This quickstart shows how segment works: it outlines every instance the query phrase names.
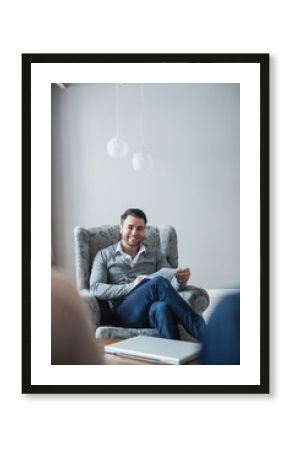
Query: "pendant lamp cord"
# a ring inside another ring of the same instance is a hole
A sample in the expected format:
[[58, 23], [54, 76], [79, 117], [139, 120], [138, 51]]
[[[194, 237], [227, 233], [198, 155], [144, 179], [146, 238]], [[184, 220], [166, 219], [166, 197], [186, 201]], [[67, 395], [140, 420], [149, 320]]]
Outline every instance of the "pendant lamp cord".
[[140, 136], [141, 146], [141, 150], [142, 152], [145, 146], [144, 129], [143, 117], [144, 101], [144, 89], [143, 84], [140, 84], [140, 109], [139, 126]]
[[115, 85], [115, 113], [116, 131], [116, 137], [119, 138], [119, 87], [117, 83]]

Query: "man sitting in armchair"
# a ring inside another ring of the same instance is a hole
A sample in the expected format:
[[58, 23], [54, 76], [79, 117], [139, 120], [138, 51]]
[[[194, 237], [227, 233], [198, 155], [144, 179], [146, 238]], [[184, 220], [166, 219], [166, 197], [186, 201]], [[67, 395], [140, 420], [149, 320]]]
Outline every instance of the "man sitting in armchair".
[[117, 244], [113, 244], [98, 252], [93, 262], [90, 280], [90, 290], [91, 294], [101, 300], [108, 301], [115, 326], [139, 328], [149, 327], [158, 329], [160, 337], [172, 339], [180, 339], [178, 323], [182, 325], [190, 335], [200, 340], [205, 327], [204, 319], [193, 311], [177, 292], [186, 286], [190, 273], [188, 268], [176, 270], [171, 282], [161, 276], [156, 276], [150, 279], [146, 277], [161, 269], [170, 267], [165, 257], [161, 253], [160, 249], [156, 247], [145, 246], [144, 239], [147, 220], [145, 213], [139, 209], [131, 208], [122, 213], [120, 227], [121, 239]]

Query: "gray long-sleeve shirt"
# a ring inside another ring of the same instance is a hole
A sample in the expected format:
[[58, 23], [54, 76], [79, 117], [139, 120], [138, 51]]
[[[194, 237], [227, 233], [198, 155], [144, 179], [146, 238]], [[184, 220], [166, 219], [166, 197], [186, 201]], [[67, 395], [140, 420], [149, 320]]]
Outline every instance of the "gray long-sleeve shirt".
[[[116, 306], [134, 287], [134, 280], [139, 275], [148, 275], [153, 273], [164, 267], [171, 267], [162, 253], [159, 248], [146, 246], [146, 251], [140, 254], [136, 262], [133, 267], [125, 260], [121, 253], [117, 251], [118, 244], [114, 244], [99, 251], [96, 256], [93, 263], [90, 280], [90, 293], [101, 300], [108, 300], [112, 307], [112, 301]], [[177, 289], [181, 286], [174, 276], [171, 284]]]

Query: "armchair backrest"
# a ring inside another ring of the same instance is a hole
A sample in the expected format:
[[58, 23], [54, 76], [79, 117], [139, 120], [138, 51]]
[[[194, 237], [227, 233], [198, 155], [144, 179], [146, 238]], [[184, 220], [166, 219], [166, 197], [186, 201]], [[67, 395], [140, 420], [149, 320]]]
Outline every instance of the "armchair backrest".
[[[92, 263], [98, 251], [108, 246], [118, 242], [121, 238], [119, 230], [119, 225], [105, 225], [88, 229], [77, 226], [74, 230], [75, 257], [77, 285], [79, 290], [84, 289], [89, 289], [89, 283]], [[151, 246], [159, 246], [171, 267], [178, 267], [178, 258], [177, 237], [175, 229], [171, 225], [153, 226], [147, 225], [145, 231], [144, 245], [147, 243]]]

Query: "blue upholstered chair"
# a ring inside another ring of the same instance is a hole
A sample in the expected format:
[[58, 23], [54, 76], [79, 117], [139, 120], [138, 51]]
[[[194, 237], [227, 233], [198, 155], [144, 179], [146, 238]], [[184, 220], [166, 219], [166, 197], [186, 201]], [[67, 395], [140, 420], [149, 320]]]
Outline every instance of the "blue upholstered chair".
[[[92, 264], [96, 254], [100, 250], [119, 241], [121, 238], [118, 225], [105, 225], [103, 226], [87, 229], [80, 227], [76, 227], [74, 231], [75, 253], [77, 287], [81, 295], [88, 304], [91, 312], [92, 324], [95, 330], [96, 337], [101, 338], [126, 338], [142, 334], [152, 336], [158, 336], [157, 330], [149, 328], [144, 329], [126, 328], [111, 326], [107, 321], [108, 306], [106, 302], [91, 296], [89, 289], [90, 276]], [[177, 237], [175, 229], [169, 225], [161, 226], [146, 226], [144, 244], [148, 243], [155, 246], [160, 246], [162, 251], [171, 267], [178, 268], [178, 256]], [[201, 314], [205, 311], [209, 304], [209, 297], [207, 292], [203, 289], [193, 286], [188, 285], [180, 294], [196, 313]], [[181, 338], [185, 340], [194, 340], [184, 329], [180, 324], [180, 330]]]

